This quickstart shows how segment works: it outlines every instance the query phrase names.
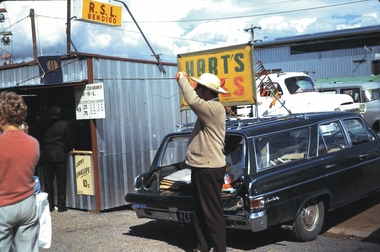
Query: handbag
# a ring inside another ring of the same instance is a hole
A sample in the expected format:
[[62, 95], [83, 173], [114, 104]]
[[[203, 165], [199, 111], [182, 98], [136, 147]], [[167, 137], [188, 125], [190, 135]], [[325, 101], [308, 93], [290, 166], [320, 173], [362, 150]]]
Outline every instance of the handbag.
[[50, 211], [48, 199], [48, 194], [44, 192], [43, 192], [36, 194], [36, 198], [37, 212], [39, 219], [39, 224], [40, 226], [39, 231], [38, 242], [38, 246], [42, 248], [50, 248], [51, 244], [52, 232], [52, 228]]

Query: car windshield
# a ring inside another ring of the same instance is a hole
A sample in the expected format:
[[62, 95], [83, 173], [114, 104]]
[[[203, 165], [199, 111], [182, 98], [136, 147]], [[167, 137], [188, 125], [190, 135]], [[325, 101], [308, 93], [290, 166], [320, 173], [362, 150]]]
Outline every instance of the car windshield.
[[298, 77], [293, 77], [285, 79], [285, 83], [288, 90], [290, 94], [293, 94], [305, 92], [318, 92], [318, 90], [314, 84], [314, 83], [310, 77], [306, 76], [296, 76]]

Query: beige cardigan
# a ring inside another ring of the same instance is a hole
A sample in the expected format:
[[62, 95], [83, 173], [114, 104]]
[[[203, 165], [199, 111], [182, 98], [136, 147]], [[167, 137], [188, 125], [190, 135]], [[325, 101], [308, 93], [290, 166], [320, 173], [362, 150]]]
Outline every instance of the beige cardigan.
[[226, 123], [226, 118], [224, 106], [218, 101], [205, 101], [199, 97], [191, 86], [186, 77], [180, 78], [178, 83], [181, 89], [185, 100], [193, 111], [198, 117], [195, 123], [189, 142], [186, 157], [186, 164], [192, 167], [203, 168], [219, 168], [225, 166], [226, 164], [224, 152], [224, 147]]

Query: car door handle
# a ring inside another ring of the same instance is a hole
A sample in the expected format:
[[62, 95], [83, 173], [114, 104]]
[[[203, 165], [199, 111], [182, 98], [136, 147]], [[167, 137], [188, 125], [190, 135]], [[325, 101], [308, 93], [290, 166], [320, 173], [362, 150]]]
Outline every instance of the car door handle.
[[326, 169], [330, 169], [335, 167], [336, 166], [338, 165], [334, 163], [335, 164], [332, 164], [326, 165]]
[[361, 160], [367, 158], [368, 156], [369, 155], [365, 153], [360, 155], [359, 156], [359, 157]]

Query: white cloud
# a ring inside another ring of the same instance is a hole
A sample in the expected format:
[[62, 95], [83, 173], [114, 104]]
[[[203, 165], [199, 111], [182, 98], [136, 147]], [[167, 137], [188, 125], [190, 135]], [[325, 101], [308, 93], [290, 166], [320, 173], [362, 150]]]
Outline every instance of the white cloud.
[[342, 25], [338, 25], [336, 26], [337, 30], [349, 29], [354, 28], [358, 28], [362, 26], [359, 24], [345, 25], [347, 24], [340, 24]]
[[284, 17], [278, 16], [274, 16], [272, 17], [264, 18], [261, 20], [260, 20], [259, 24], [262, 30], [263, 29], [278, 30], [287, 29], [289, 28], [289, 24], [287, 22]]
[[316, 22], [316, 18], [302, 18], [304, 19], [299, 19], [290, 21], [292, 27], [293, 27], [297, 30], [298, 34], [300, 34], [304, 33], [304, 32], [309, 25], [315, 22]]
[[[263, 39], [272, 40], [279, 37], [290, 36], [379, 24], [380, 3], [376, 1], [359, 0], [351, 2], [344, 0], [329, 1], [325, 0], [304, 1], [298, 0], [194, 0], [190, 2], [182, 0], [163, 0], [159, 1], [149, 0], [124, 0], [156, 54], [162, 54], [161, 59], [165, 61], [175, 62], [177, 54], [244, 43], [251, 39], [251, 34], [243, 30], [252, 26], [261, 26], [261, 30], [255, 29], [255, 39]], [[0, 44], [0, 49], [9, 51], [13, 54], [14, 62], [24, 61], [33, 58], [31, 28], [29, 13], [32, 7], [36, 14], [36, 33], [39, 54], [45, 55], [50, 54], [62, 55], [67, 53], [66, 23], [67, 19], [67, 1], [6, 1], [1, 4], [7, 9], [8, 19], [2, 24], [2, 31], [9, 27], [13, 32], [11, 45], [6, 47]], [[115, 1], [99, 0], [103, 2], [121, 6], [123, 10], [123, 22], [121, 27], [111, 27], [86, 23], [75, 20], [71, 21], [72, 27], [71, 38], [78, 51], [82, 52], [153, 60], [151, 51], [123, 5]], [[72, 0], [76, 2], [82, 0]]]
[[372, 13], [368, 14], [364, 14], [363, 17], [368, 17], [372, 18], [377, 19], [378, 14], [376, 13]]
[[110, 43], [112, 39], [111, 35], [107, 34], [94, 34], [91, 30], [90, 32], [90, 36], [94, 39], [90, 39], [88, 45], [89, 46], [93, 48], [105, 48], [110, 46]]

